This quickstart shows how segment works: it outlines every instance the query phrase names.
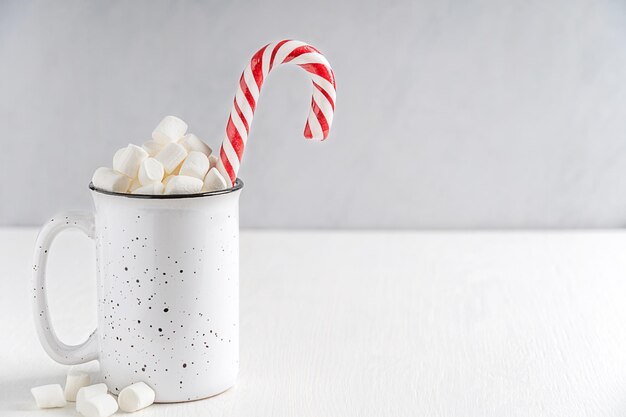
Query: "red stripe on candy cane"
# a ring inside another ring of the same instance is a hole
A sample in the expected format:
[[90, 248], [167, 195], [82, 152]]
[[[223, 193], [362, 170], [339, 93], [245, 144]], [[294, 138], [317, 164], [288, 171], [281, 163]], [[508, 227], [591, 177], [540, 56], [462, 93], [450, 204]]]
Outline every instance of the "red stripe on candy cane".
[[311, 132], [308, 120], [307, 121], [305, 127], [304, 134], [305, 138], [310, 139], [313, 137], [312, 132]]
[[227, 125], [227, 135], [230, 140], [230, 143], [235, 151], [239, 160], [241, 160], [243, 154], [244, 148], [244, 143], [240, 133], [236, 128], [230, 116]]
[[326, 118], [319, 107], [315, 101], [316, 100], [312, 100], [312, 104], [311, 104], [313, 112], [314, 112], [320, 124], [323, 134], [323, 139], [324, 141], [327, 137], [329, 132], [330, 127], [328, 123]]
[[[243, 113], [235, 100], [234, 103], [234, 108], [239, 116], [239, 117], [244, 125], [245, 129], [248, 134], [249, 130], [249, 126], [247, 121]], [[333, 108], [334, 110], [334, 105]]]
[[255, 100], [246, 83], [245, 79], [244, 74], [241, 75], [239, 87], [243, 93], [251, 108], [254, 113], [256, 105], [256, 104]]
[[318, 89], [326, 98], [330, 104], [334, 112], [334, 102], [332, 98], [330, 96], [327, 91], [323, 89], [320, 85], [314, 82], [313, 83], [314, 87]]
[[223, 145], [222, 145], [220, 149], [220, 160], [225, 169], [226, 173], [230, 179], [231, 183], [231, 185], [234, 185], [236, 178], [236, 174], [229, 161], [224, 150]]
[[311, 63], [309, 64], [297, 64], [299, 66], [307, 71], [320, 76], [325, 79], [329, 82], [335, 87], [334, 75], [330, 69], [322, 64], [316, 63]]
[[265, 49], [270, 45], [267, 45], [262, 48], [252, 57], [251, 62], [251, 68], [257, 85], [259, 90], [260, 90], [263, 83], [262, 63], [262, 59]]
[[279, 42], [278, 42], [274, 48], [272, 52], [269, 69], [272, 70], [275, 58], [275, 57], [278, 51], [285, 43], [289, 42], [289, 40], [283, 40]]
[[295, 58], [296, 58], [303, 54], [312, 52], [322, 55], [315, 48], [310, 45], [305, 45], [297, 47], [293, 50], [283, 59], [282, 64], [287, 63]]

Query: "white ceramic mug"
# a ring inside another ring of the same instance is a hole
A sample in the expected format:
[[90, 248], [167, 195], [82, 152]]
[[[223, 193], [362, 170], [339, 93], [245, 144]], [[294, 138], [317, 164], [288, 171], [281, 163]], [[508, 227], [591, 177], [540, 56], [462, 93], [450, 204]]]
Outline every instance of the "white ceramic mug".
[[[40, 341], [51, 358], [63, 364], [76, 364], [98, 359], [102, 375], [111, 392], [116, 393], [134, 382], [144, 381], [156, 391], [156, 402], [174, 402], [194, 400], [215, 395], [230, 388], [235, 382], [238, 371], [239, 314], [238, 309], [239, 235], [238, 200], [243, 183], [239, 180], [229, 190], [191, 195], [141, 196], [100, 191], [90, 185], [95, 207], [95, 212], [68, 212], [54, 217], [43, 227], [38, 238], [34, 256], [33, 301], [36, 326]], [[52, 241], [59, 232], [68, 228], [78, 228], [95, 240], [97, 256], [98, 326], [83, 344], [70, 347], [59, 340], [51, 325], [45, 291], [45, 271]]]

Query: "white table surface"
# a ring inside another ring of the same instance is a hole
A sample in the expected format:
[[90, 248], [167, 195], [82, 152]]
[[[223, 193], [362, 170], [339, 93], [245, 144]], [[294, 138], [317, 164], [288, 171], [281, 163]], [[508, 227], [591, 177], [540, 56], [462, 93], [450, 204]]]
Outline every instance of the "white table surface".
[[[490, 233], [334, 232], [255, 232], [241, 234], [241, 373], [236, 387], [217, 397], [185, 404], [155, 405], [136, 415], [144, 416], [498, 416], [625, 416], [626, 408], [626, 232], [494, 232]], [[67, 367], [52, 362], [39, 345], [32, 322], [30, 304], [31, 252], [36, 234], [35, 229], [0, 229], [0, 416], [47, 416], [76, 415], [72, 408], [38, 411], [30, 396], [29, 387], [47, 383], [63, 383]], [[60, 237], [51, 252], [49, 270], [51, 309], [59, 334], [69, 342], [79, 342], [95, 324], [94, 248], [87, 238], [69, 231]]]

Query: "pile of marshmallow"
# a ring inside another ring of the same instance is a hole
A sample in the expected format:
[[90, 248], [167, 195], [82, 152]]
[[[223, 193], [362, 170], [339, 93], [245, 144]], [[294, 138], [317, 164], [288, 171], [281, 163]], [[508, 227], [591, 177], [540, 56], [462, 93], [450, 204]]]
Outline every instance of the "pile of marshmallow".
[[117, 151], [113, 158], [113, 168], [103, 167], [96, 169], [91, 182], [98, 189], [120, 193], [127, 193], [149, 195], [172, 194], [190, 194], [220, 190], [228, 188], [227, 182], [216, 167], [217, 159], [208, 145], [192, 133], [187, 134], [188, 126], [184, 121], [174, 116], [168, 116], [163, 119], [152, 133], [152, 139], [139, 146], [131, 144]]
[[85, 417], [108, 417], [116, 413], [120, 409], [125, 412], [134, 412], [149, 406], [154, 402], [155, 393], [145, 382], [137, 382], [123, 389], [118, 396], [117, 400], [109, 394], [106, 384], [102, 383], [91, 385], [90, 374], [79, 370], [69, 369], [64, 391], [59, 384], [46, 385], [32, 388], [31, 392], [39, 408], [54, 408], [65, 407], [68, 401], [76, 403], [76, 411]]

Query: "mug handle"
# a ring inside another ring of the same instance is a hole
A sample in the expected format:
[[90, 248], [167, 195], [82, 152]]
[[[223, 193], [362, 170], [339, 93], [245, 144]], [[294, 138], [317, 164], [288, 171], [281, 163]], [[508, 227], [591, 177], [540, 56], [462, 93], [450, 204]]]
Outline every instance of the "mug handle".
[[78, 345], [67, 345], [58, 338], [51, 324], [46, 293], [46, 267], [49, 249], [56, 236], [65, 229], [78, 228], [93, 240], [95, 236], [95, 222], [93, 213], [81, 211], [70, 211], [58, 215], [49, 220], [42, 228], [37, 239], [33, 263], [33, 308], [36, 328], [40, 342], [47, 353], [52, 359], [62, 364], [78, 364], [97, 359], [98, 355], [98, 343], [97, 330], [94, 330], [84, 342]]

